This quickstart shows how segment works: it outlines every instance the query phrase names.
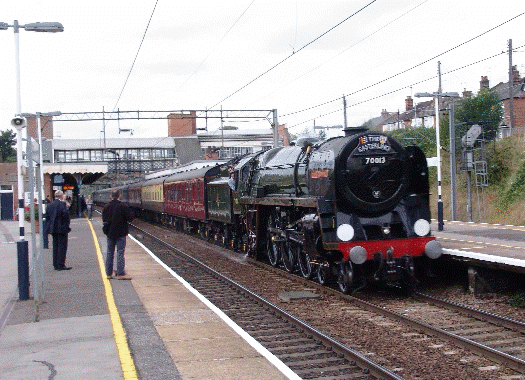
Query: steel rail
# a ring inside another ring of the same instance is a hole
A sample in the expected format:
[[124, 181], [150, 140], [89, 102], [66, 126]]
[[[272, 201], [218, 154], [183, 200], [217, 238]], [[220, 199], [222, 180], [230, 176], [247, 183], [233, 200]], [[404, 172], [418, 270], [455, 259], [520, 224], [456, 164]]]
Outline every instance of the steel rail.
[[[450, 341], [461, 347], [468, 349], [483, 355], [492, 360], [499, 363], [505, 364], [514, 370], [521, 373], [525, 373], [525, 361], [519, 358], [505, 353], [474, 341], [449, 332], [438, 327], [433, 326], [375, 304], [361, 299], [355, 296], [343, 294], [339, 291], [319, 284], [315, 282], [270, 266], [266, 264], [254, 260], [253, 263], [258, 266], [265, 267], [269, 270], [281, 273], [286, 277], [292, 277], [318, 289], [340, 297], [356, 304], [366, 310], [403, 323], [413, 328], [426, 334]], [[461, 308], [466, 313], [468, 309], [472, 314], [479, 312], [479, 317], [483, 316], [487, 322], [491, 322], [515, 331], [522, 332], [521, 328], [525, 328], [525, 324], [510, 319], [486, 312], [478, 311], [471, 308]], [[435, 302], [438, 303], [438, 299], [434, 298]], [[457, 304], [457, 309], [462, 306]]]
[[426, 334], [432, 335], [442, 339], [449, 340], [459, 346], [473, 351], [483, 355], [497, 362], [505, 364], [520, 373], [525, 373], [525, 360], [513, 356], [466, 338], [460, 336], [447, 331], [393, 311], [363, 300], [353, 296], [344, 296], [367, 310], [406, 324], [407, 325]]
[[485, 311], [475, 309], [469, 306], [438, 298], [425, 294], [417, 292], [414, 296], [416, 299], [420, 299], [428, 303], [454, 310], [462, 314], [487, 322], [512, 330], [520, 333], [525, 334], [525, 323], [510, 318]]
[[225, 282], [239, 291], [249, 296], [257, 302], [295, 324], [319, 341], [330, 347], [333, 351], [347, 359], [351, 364], [356, 365], [364, 369], [367, 373], [380, 379], [389, 380], [403, 380], [403, 378], [364, 356], [358, 352], [340, 343], [316, 329], [263, 298], [231, 279], [225, 276], [209, 266], [176, 247], [158, 238], [152, 234], [135, 225], [131, 224], [132, 227], [159, 243], [183, 256], [207, 271], [215, 277]]

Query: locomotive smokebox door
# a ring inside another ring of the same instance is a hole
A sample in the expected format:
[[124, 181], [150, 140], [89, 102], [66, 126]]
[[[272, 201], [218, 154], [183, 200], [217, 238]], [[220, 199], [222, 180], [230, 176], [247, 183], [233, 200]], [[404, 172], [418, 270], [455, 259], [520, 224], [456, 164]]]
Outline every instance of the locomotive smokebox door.
[[353, 140], [345, 148], [338, 157], [336, 176], [342, 208], [347, 210], [369, 215], [389, 211], [406, 195], [408, 180], [407, 153], [399, 143], [386, 135], [377, 133], [366, 133], [353, 136]]

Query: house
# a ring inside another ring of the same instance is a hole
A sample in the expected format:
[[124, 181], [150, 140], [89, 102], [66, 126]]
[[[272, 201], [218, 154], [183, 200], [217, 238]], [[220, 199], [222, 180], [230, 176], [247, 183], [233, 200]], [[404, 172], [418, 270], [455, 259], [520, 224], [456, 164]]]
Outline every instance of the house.
[[[512, 66], [512, 83], [508, 82], [501, 82], [490, 89], [498, 93], [500, 100], [503, 104], [504, 110], [504, 119], [500, 129], [500, 137], [506, 137], [510, 134], [524, 134], [525, 130], [525, 82], [524, 78], [521, 78], [516, 66]], [[482, 79], [480, 83], [480, 88], [490, 88], [489, 84], [489, 80], [487, 76], [482, 76]], [[511, 92], [512, 94], [514, 113], [514, 130], [510, 131], [511, 123], [511, 100]]]
[[[513, 66], [512, 77], [512, 82], [509, 89], [509, 82], [502, 82], [491, 88], [489, 80], [487, 76], [482, 76], [480, 82], [480, 90], [485, 88], [495, 91], [499, 96], [504, 108], [504, 119], [500, 127], [499, 137], [504, 138], [511, 134], [525, 134], [525, 79], [521, 77], [516, 67], [517, 66]], [[390, 131], [402, 128], [417, 127], [423, 126], [430, 127], [435, 127], [435, 106], [434, 99], [429, 100], [415, 104], [411, 96], [407, 96], [405, 100], [405, 111], [389, 112], [385, 109], [382, 110], [380, 117], [370, 119], [366, 124], [372, 129], [376, 129], [382, 131]], [[441, 98], [440, 103], [440, 114], [447, 114], [450, 103], [454, 102], [457, 107], [461, 106], [461, 99], [469, 98], [472, 96], [472, 92], [465, 89], [462, 94], [462, 98]], [[514, 113], [514, 130], [511, 132], [510, 107], [511, 92], [512, 94]]]
[[[380, 126], [380, 131], [391, 131], [404, 128], [412, 128], [424, 126], [433, 128], [435, 125], [435, 106], [434, 99], [429, 100], [414, 104], [414, 101], [410, 95], [405, 100], [405, 110], [392, 113], [389, 113], [385, 110], [382, 111], [382, 117], [388, 114], [388, 118], [385, 117], [384, 121]], [[440, 114], [446, 113], [451, 102], [458, 104], [458, 100], [454, 98], [442, 98], [440, 101]], [[464, 92], [464, 96], [467, 96], [468, 92]]]

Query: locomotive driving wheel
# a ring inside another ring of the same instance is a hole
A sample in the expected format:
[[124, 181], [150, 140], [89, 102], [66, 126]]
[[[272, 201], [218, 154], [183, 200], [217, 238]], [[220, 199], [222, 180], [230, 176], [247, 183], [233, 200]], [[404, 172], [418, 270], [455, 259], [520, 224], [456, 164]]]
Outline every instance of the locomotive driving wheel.
[[292, 273], [295, 269], [298, 260], [298, 256], [300, 251], [300, 245], [294, 242], [288, 241], [284, 246], [282, 254], [282, 260], [284, 268], [287, 272]]
[[322, 285], [326, 285], [330, 279], [331, 275], [331, 270], [330, 263], [326, 261], [324, 261], [318, 264], [317, 275], [318, 282]]
[[350, 262], [344, 262], [340, 264], [339, 268], [338, 281], [339, 287], [342, 293], [347, 294], [350, 292], [354, 284], [354, 273], [352, 265]]
[[280, 241], [280, 238], [277, 233], [278, 229], [278, 221], [274, 213], [271, 213], [268, 218], [267, 246], [267, 255], [270, 263], [273, 267], [277, 267], [281, 256], [282, 246], [283, 245]]
[[309, 254], [305, 252], [301, 249], [298, 256], [299, 260], [299, 267], [302, 275], [305, 279], [309, 279], [312, 277], [313, 271], [313, 266], [311, 263], [311, 259]]

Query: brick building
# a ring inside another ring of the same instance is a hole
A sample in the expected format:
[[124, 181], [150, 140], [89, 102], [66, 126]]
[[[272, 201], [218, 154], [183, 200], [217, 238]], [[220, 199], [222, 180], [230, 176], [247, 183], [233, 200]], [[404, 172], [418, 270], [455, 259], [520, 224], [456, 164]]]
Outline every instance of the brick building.
[[190, 111], [187, 113], [172, 113], [168, 115], [168, 136], [193, 136], [197, 134], [196, 119], [196, 111]]
[[[17, 162], [11, 163], [0, 163], [0, 220], [13, 220], [16, 212], [15, 209], [17, 198], [18, 190]], [[27, 182], [26, 180], [25, 186], [27, 186]]]
[[[525, 79], [521, 77], [515, 65], [513, 68], [512, 82], [509, 89], [509, 82], [502, 82], [491, 88], [488, 76], [482, 76], [480, 82], [480, 89], [489, 89], [494, 91], [498, 94], [504, 109], [504, 118], [500, 130], [500, 138], [507, 137], [510, 132], [510, 95], [511, 91], [513, 95], [514, 111], [514, 129], [513, 134], [520, 134], [525, 135]], [[416, 127], [424, 125], [428, 127], [434, 127], [435, 121], [435, 109], [434, 100], [429, 100], [415, 104], [412, 98], [409, 95], [405, 100], [405, 111], [389, 112], [385, 109], [383, 109], [380, 116], [369, 120], [367, 123], [370, 128], [382, 131], [389, 131], [401, 128]], [[448, 107], [449, 103], [453, 101], [457, 107], [461, 107], [461, 99], [445, 98], [440, 99], [440, 108], [444, 113]], [[462, 94], [462, 98], [470, 98], [473, 92], [464, 90]]]
[[[524, 78], [521, 78], [516, 66], [513, 66], [512, 75], [512, 83], [506, 82], [507, 83], [501, 82], [491, 89], [497, 92], [504, 107], [504, 121], [502, 137], [505, 137], [511, 125], [510, 114], [510, 105], [511, 93], [513, 94], [514, 112], [514, 128], [513, 134], [525, 134], [525, 82]], [[490, 88], [488, 77], [483, 76], [479, 86], [482, 88]]]

